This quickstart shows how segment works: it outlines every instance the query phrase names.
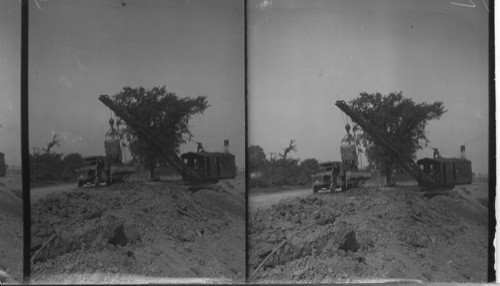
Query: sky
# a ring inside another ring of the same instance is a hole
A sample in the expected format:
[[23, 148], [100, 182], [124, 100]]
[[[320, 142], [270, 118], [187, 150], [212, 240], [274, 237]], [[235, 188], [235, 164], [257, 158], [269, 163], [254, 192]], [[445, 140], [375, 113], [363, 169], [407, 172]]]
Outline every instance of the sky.
[[35, 147], [45, 147], [55, 133], [60, 136], [61, 146], [54, 151], [64, 153], [78, 152], [84, 155], [104, 155], [104, 135], [109, 129], [108, 121], [112, 113], [97, 99], [100, 94], [113, 95], [121, 91], [124, 86], [149, 88], [165, 85], [167, 89], [181, 97], [207, 96], [210, 106], [202, 115], [193, 115], [190, 124], [194, 138], [188, 144], [181, 146], [181, 152], [196, 151], [196, 141], [202, 142], [206, 151], [222, 151], [224, 139], [230, 139], [230, 152], [235, 155], [237, 166], [243, 167], [245, 163], [244, 30], [244, 12], [243, 1], [227, 0], [199, 1], [185, 0], [180, 1], [92, 0], [83, 1], [73, 0], [30, 1], [29, 34], [29, 114], [30, 152]]
[[[439, 121], [431, 121], [426, 128], [430, 146], [438, 148], [442, 157], [460, 157], [460, 145], [466, 145], [466, 157], [472, 161], [473, 172], [486, 174], [488, 170], [488, 11], [481, 0], [473, 0], [474, 7], [467, 7], [467, 1], [422, 0], [350, 0], [316, 1], [248, 0], [248, 145], [260, 145], [267, 154], [282, 152], [292, 139], [296, 140], [297, 152], [290, 155], [300, 159], [315, 158], [321, 161], [340, 160], [340, 140], [345, 136], [346, 116], [333, 104], [338, 100], [352, 100], [362, 92], [386, 94], [399, 91], [416, 102], [443, 101], [446, 111]], [[417, 152], [417, 158], [432, 157], [432, 148]]]
[[4, 153], [5, 159], [5, 163], [12, 166], [21, 166], [21, 143], [20, 138], [21, 134], [20, 113], [20, 59], [21, 37], [21, 8], [18, 1], [4, 0], [0, 0], [0, 127], [0, 152]]

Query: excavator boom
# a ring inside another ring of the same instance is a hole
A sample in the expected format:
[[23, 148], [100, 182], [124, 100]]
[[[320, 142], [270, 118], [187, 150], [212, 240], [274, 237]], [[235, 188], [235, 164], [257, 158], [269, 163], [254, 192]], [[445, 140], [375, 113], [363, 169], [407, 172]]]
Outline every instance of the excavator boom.
[[345, 113], [379, 144], [387, 148], [391, 154], [410, 175], [414, 178], [422, 185], [428, 187], [433, 187], [439, 184], [432, 178], [420, 170], [419, 166], [409, 156], [402, 152], [400, 147], [395, 144], [385, 135], [374, 127], [360, 115], [349, 107], [344, 100], [339, 100], [334, 104]]
[[189, 182], [202, 181], [198, 174], [188, 167], [180, 157], [174, 152], [165, 147], [166, 145], [156, 137], [144, 126], [124, 109], [113, 102], [108, 95], [99, 95], [99, 100], [108, 107], [119, 117], [126, 122], [127, 125], [132, 128], [140, 139], [146, 141], [152, 149], [156, 151], [156, 153], [161, 154], [162, 159], [170, 164], [183, 178], [185, 180]]

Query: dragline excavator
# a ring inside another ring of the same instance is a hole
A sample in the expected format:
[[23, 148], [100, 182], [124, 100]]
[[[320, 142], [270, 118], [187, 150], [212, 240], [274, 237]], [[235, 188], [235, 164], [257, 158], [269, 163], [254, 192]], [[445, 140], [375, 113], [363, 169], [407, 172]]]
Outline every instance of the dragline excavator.
[[[198, 148], [198, 152], [190, 152], [183, 154], [179, 157], [174, 151], [167, 148], [166, 139], [154, 134], [150, 129], [142, 125], [139, 120], [132, 115], [123, 108], [113, 102], [108, 95], [100, 95], [99, 100], [108, 107], [130, 127], [134, 130], [138, 138], [147, 142], [150, 148], [154, 150], [160, 157], [162, 163], [168, 163], [177, 173], [181, 175], [184, 181], [189, 184], [208, 183], [214, 183], [221, 179], [232, 179], [236, 177], [236, 173], [235, 156], [229, 153], [228, 148], [229, 144], [228, 140], [224, 140], [225, 152], [207, 152], [202, 148]], [[201, 142], [197, 145], [201, 146]]]
[[403, 152], [401, 147], [396, 144], [380, 131], [363, 118], [362, 116], [350, 108], [344, 100], [339, 100], [334, 104], [346, 114], [368, 134], [373, 138], [377, 144], [384, 146], [397, 161], [419, 184], [425, 188], [431, 188], [440, 185], [436, 180], [421, 170], [419, 166], [407, 155]]

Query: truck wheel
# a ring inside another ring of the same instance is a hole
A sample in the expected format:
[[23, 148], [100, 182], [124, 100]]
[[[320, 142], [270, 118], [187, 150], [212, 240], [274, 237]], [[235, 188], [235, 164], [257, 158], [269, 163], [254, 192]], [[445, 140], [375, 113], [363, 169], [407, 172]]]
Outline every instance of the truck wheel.
[[78, 180], [77, 184], [79, 189], [80, 188], [83, 186], [83, 182], [80, 180]]

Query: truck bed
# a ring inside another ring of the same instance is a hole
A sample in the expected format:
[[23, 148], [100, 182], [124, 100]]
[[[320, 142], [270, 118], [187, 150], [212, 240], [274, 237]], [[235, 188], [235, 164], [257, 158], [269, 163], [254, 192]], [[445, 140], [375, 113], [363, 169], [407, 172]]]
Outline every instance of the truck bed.
[[111, 174], [131, 174], [135, 172], [135, 168], [134, 166], [126, 165], [119, 165], [121, 166], [116, 165], [112, 165], [111, 164], [110, 169]]

